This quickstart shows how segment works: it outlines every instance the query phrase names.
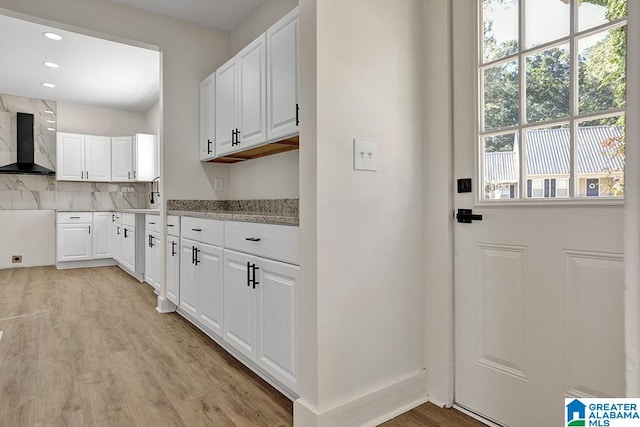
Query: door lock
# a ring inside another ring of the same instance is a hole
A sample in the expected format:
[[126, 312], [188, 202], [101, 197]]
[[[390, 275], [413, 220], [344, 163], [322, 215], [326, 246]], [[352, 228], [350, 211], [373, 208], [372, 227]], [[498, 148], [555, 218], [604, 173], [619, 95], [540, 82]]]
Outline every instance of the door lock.
[[472, 210], [470, 209], [458, 209], [458, 211], [455, 215], [455, 219], [456, 218], [458, 223], [472, 223], [473, 220], [482, 221], [483, 217], [482, 215], [474, 214], [472, 214]]

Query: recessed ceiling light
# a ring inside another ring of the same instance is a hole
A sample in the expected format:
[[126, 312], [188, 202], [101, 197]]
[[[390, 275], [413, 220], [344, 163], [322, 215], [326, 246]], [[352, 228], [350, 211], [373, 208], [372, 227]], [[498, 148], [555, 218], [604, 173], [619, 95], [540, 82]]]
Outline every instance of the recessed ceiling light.
[[59, 65], [57, 63], [51, 62], [43, 62], [44, 65], [50, 68], [59, 68]]
[[53, 114], [55, 113], [51, 110], [48, 109], [44, 111], [45, 113], [49, 114]]
[[49, 88], [54, 88], [56, 87], [55, 84], [51, 83], [45, 83], [47, 82], [43, 83], [42, 82], [42, 86]]
[[57, 41], [62, 40], [62, 38], [59, 34], [51, 32], [44, 32], [43, 35], [48, 38], [52, 40], [56, 40]]
[[52, 128], [51, 127], [47, 128], [49, 131], [55, 131], [55, 128]]

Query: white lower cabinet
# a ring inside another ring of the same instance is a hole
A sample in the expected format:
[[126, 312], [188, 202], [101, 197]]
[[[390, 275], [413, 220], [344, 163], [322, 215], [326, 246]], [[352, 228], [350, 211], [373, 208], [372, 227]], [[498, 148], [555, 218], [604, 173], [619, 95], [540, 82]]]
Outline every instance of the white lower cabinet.
[[161, 285], [160, 284], [161, 279], [160, 277], [162, 269], [162, 239], [160, 233], [160, 220], [158, 215], [145, 215], [145, 222], [145, 282], [152, 286], [159, 295]]
[[223, 315], [222, 291], [223, 273], [222, 262], [223, 250], [219, 247], [188, 239], [182, 237], [181, 244], [180, 287], [180, 308], [195, 318], [209, 331], [221, 336]]
[[180, 240], [178, 236], [167, 235], [166, 264], [167, 298], [178, 307], [180, 304]]
[[112, 213], [111, 220], [110, 228], [111, 246], [111, 250], [112, 256], [117, 262], [121, 262], [122, 254], [122, 231], [121, 214], [116, 212], [117, 213]]
[[136, 272], [136, 232], [136, 226], [129, 225], [122, 223], [122, 231], [121, 256], [120, 263], [125, 267], [131, 271]]
[[108, 258], [112, 258], [111, 247], [111, 228], [112, 212], [94, 212], [93, 215], [92, 244], [93, 248], [92, 253], [92, 259]]
[[225, 265], [224, 292], [224, 338], [227, 343], [250, 359], [281, 383], [293, 391], [297, 390], [296, 373], [296, 315], [295, 304], [299, 273], [299, 267], [225, 249], [224, 259]]
[[92, 259], [91, 221], [84, 222], [62, 223], [58, 222], [57, 229], [57, 261], [73, 261], [88, 260]]

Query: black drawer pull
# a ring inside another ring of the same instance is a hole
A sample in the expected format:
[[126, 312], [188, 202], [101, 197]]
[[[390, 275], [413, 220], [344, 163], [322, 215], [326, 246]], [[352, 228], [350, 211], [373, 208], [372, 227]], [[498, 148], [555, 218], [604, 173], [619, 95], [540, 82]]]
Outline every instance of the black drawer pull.
[[167, 227], [174, 227], [174, 224], [167, 224]]
[[71, 216], [70, 219], [79, 219], [82, 217], [78, 216]]
[[196, 228], [192, 228], [192, 231], [197, 232], [201, 232], [202, 230], [203, 229]]
[[149, 225], [154, 225], [157, 223], [153, 222], [149, 222]]
[[245, 239], [246, 241], [257, 242], [262, 241], [260, 240], [262, 239], [253, 237], [249, 237]]

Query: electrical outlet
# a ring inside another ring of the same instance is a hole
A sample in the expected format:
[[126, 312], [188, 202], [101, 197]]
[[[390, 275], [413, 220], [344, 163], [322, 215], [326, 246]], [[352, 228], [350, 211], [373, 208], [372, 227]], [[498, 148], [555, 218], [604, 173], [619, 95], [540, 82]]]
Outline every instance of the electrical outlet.
[[377, 142], [375, 141], [360, 139], [355, 138], [354, 141], [354, 170], [373, 171], [377, 171]]
[[215, 177], [214, 180], [214, 191], [223, 191], [223, 182], [224, 182], [223, 178], [219, 177]]
[[12, 263], [22, 263], [22, 255], [12, 255]]

